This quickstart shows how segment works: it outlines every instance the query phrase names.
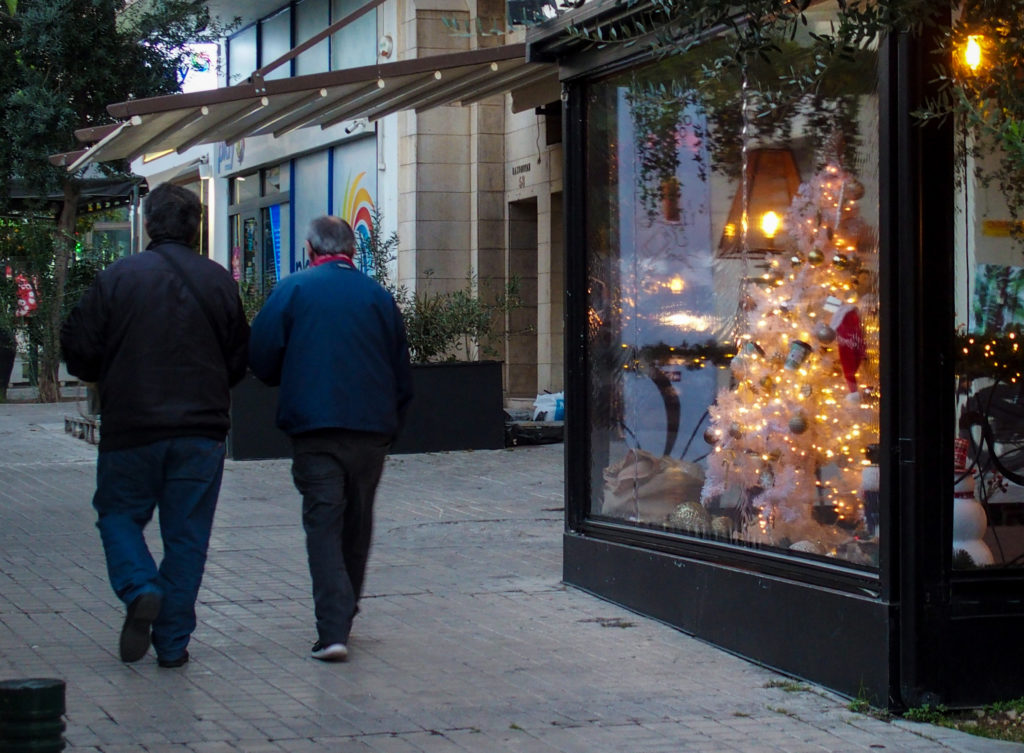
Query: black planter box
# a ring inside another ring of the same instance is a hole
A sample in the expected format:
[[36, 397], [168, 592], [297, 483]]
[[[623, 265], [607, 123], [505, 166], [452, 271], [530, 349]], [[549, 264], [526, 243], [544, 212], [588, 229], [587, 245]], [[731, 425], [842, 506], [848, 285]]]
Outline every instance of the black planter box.
[[405, 426], [392, 447], [392, 454], [479, 449], [502, 449], [505, 445], [505, 430], [502, 394], [502, 362], [493, 361], [418, 364], [413, 366], [414, 397], [407, 414]]
[[231, 390], [230, 426], [227, 453], [232, 460], [245, 460], [283, 458], [292, 457], [291, 439], [276, 426], [276, 416], [278, 388], [268, 386], [259, 381], [252, 373], [248, 373], [244, 379]]
[[[414, 398], [409, 408], [404, 428], [392, 447], [392, 454], [478, 449], [502, 449], [505, 445], [505, 428], [502, 394], [502, 371], [500, 361], [430, 363], [413, 365]], [[275, 422], [278, 389], [264, 385], [251, 373], [232, 389], [231, 426], [228, 438], [228, 457], [234, 460], [270, 459], [291, 457], [291, 443], [289, 437], [277, 428]]]

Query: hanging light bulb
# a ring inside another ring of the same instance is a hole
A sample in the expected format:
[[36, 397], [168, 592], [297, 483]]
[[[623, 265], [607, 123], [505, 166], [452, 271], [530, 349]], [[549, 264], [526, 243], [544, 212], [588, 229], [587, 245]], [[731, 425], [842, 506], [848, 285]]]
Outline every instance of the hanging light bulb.
[[969, 35], [963, 50], [963, 56], [964, 62], [972, 72], [977, 72], [981, 65], [982, 61], [982, 43], [984, 39], [981, 35]]
[[773, 211], [767, 211], [762, 215], [761, 222], [761, 230], [766, 238], [771, 239], [775, 237], [781, 225], [781, 219], [777, 213]]

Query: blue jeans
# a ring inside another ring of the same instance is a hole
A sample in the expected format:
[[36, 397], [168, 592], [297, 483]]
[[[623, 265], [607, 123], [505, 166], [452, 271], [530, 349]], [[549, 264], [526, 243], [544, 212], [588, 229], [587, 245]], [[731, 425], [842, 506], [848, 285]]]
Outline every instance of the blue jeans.
[[[99, 452], [97, 467], [97, 488], [92, 502], [99, 515], [97, 525], [103, 542], [110, 582], [115, 593], [127, 605], [144, 592], [162, 593], [162, 609], [152, 628], [152, 642], [159, 659], [173, 660], [183, 655], [196, 624], [195, 603], [201, 583], [224, 464], [225, 442], [201, 437], [175, 437], [132, 448]], [[159, 523], [165, 552], [158, 569], [144, 538], [144, 530], [157, 507], [159, 511]]]
[[375, 493], [391, 443], [391, 437], [373, 433], [338, 430], [293, 438], [293, 481], [303, 497], [302, 512], [312, 584], [318, 638], [324, 646], [347, 642], [362, 590], [371, 542]]

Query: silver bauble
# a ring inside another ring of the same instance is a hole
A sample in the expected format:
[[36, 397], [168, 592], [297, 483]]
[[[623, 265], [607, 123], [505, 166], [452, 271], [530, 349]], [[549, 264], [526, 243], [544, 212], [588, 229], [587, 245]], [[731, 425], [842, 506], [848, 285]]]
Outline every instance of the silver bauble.
[[733, 520], [728, 516], [717, 516], [711, 519], [711, 531], [712, 535], [722, 538], [731, 538], [733, 533], [734, 527]]
[[813, 541], [805, 539], [794, 543], [789, 548], [789, 550], [820, 555], [825, 555], [827, 552], [825, 548], [821, 542]]
[[668, 517], [668, 525], [695, 534], [706, 535], [711, 527], [711, 518], [706, 508], [698, 502], [682, 502]]
[[828, 344], [834, 341], [836, 337], [836, 332], [826, 323], [823, 322], [818, 324], [814, 331], [814, 335], [817, 340], [825, 344]]

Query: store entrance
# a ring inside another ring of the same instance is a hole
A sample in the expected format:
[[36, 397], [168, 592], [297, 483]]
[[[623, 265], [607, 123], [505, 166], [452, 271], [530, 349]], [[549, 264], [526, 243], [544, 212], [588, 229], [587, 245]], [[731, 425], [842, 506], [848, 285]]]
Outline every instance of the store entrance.
[[241, 285], [260, 295], [266, 295], [281, 277], [282, 259], [282, 213], [287, 211], [287, 204], [278, 203], [260, 207], [254, 207], [231, 216], [232, 271]]

